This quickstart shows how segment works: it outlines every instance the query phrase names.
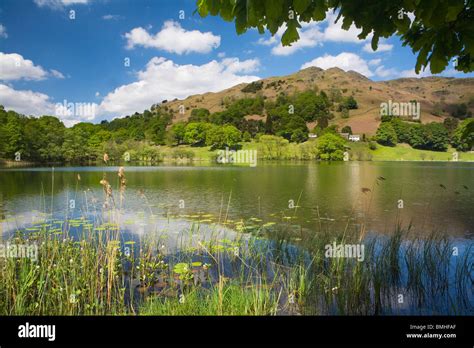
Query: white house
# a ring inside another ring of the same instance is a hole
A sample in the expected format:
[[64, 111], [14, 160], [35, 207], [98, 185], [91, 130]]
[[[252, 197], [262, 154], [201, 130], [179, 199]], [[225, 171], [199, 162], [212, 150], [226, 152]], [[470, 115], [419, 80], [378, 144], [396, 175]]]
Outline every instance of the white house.
[[360, 135], [352, 134], [353, 135], [349, 135], [348, 139], [349, 141], [358, 142], [360, 141]]

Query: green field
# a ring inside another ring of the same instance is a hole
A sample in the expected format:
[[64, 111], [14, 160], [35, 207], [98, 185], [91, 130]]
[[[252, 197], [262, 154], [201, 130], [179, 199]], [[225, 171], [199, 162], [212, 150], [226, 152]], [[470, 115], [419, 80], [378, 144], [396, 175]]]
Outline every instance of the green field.
[[[399, 144], [394, 147], [385, 146], [378, 144], [376, 150], [370, 150], [367, 143], [361, 142], [359, 143], [348, 143], [350, 156], [351, 160], [372, 161], [452, 161], [455, 150], [450, 147], [447, 152], [442, 152], [414, 149], [406, 144]], [[186, 145], [176, 147], [162, 146], [160, 149], [164, 156], [165, 161], [180, 161], [185, 162], [191, 160], [185, 158], [181, 159], [177, 159], [172, 155], [177, 148], [193, 154], [192, 161], [197, 162], [205, 162], [209, 163], [214, 162], [217, 150], [213, 150], [209, 147], [194, 147]], [[282, 160], [291, 159], [302, 159], [299, 154], [303, 144], [297, 144], [291, 143], [282, 149]], [[474, 153], [470, 152], [458, 152], [458, 161], [474, 161]], [[242, 150], [259, 150], [259, 143], [256, 142], [242, 143]], [[259, 151], [259, 161], [263, 160]], [[308, 146], [308, 141], [305, 145]]]
[[[452, 161], [454, 156], [455, 149], [449, 148], [447, 152], [441, 152], [413, 149], [408, 145], [400, 144], [395, 147], [391, 147], [378, 145], [376, 150], [369, 150], [373, 156], [372, 160], [377, 161]], [[464, 152], [458, 152], [458, 161], [474, 161], [474, 153]]]

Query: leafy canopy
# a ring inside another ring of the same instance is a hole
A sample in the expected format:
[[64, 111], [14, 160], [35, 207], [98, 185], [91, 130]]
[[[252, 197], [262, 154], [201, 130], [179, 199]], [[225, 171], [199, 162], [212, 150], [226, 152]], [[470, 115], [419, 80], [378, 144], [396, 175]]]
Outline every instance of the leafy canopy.
[[[337, 20], [342, 19], [342, 28], [348, 30], [352, 24], [361, 29], [359, 39], [365, 39], [372, 33], [371, 47], [376, 51], [380, 37], [387, 38], [395, 34], [400, 37], [404, 46], [410, 46], [417, 55], [416, 72], [429, 66], [432, 73], [441, 73], [452, 59], [456, 59], [455, 67], [458, 71], [469, 72], [474, 70], [473, 58], [474, 54], [474, 0], [379, 0], [375, 1], [359, 0], [197, 0], [197, 12], [203, 17], [208, 15], [219, 16], [225, 20], [235, 22], [236, 33], [241, 34], [252, 28], [257, 28], [261, 35], [267, 30], [274, 36], [280, 27], [285, 26], [286, 30], [281, 38], [282, 45], [288, 46], [299, 40], [298, 28], [302, 28], [300, 22], [321, 21], [325, 19], [327, 11], [331, 10], [338, 14]], [[414, 18], [412, 21], [408, 14]]]

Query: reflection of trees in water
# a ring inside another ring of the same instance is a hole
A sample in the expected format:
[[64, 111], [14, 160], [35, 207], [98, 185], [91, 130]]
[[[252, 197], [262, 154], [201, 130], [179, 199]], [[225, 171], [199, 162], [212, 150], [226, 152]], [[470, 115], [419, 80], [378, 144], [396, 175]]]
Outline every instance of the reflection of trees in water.
[[6, 218], [5, 214], [6, 212], [4, 208], [4, 204], [3, 193], [0, 192], [0, 220], [4, 220]]

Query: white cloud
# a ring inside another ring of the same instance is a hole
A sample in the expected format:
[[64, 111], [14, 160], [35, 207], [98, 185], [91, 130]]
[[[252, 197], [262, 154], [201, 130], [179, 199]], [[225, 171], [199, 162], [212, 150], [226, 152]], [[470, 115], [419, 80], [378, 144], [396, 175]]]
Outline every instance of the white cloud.
[[134, 28], [130, 32], [125, 34], [127, 41], [127, 48], [131, 49], [137, 46], [142, 46], [148, 48], [157, 48], [172, 53], [181, 54], [185, 54], [193, 52], [202, 53], [207, 53], [220, 46], [220, 36], [213, 35], [211, 32], [201, 32], [197, 30], [188, 31], [182, 28], [178, 22], [170, 20], [165, 22], [161, 30], [154, 35], [150, 35], [147, 30], [141, 27]]
[[217, 54], [218, 58], [224, 58], [226, 55], [226, 53], [224, 52], [220, 52]]
[[49, 101], [49, 97], [45, 94], [40, 93], [29, 90], [16, 90], [4, 84], [0, 84], [0, 98], [5, 109], [12, 109], [19, 113], [27, 115], [35, 115], [37, 116], [45, 114], [54, 114], [54, 105]]
[[398, 75], [403, 78], [416, 78], [432, 76], [429, 66], [423, 71], [419, 71], [421, 72], [418, 74], [416, 74], [415, 69], [410, 69], [401, 71]]
[[64, 7], [73, 5], [78, 4], [86, 4], [90, 1], [88, 0], [34, 0], [34, 2], [37, 6], [42, 7], [48, 7], [52, 9], [58, 10], [64, 8]]
[[277, 32], [275, 36], [268, 40], [268, 42], [278, 42], [278, 44], [272, 48], [271, 53], [275, 55], [281, 55], [285, 56], [290, 55], [301, 49], [309, 47], [314, 47], [324, 41], [324, 37], [323, 33], [321, 33], [317, 24], [313, 22], [314, 23], [306, 23], [301, 26], [303, 27], [299, 29], [299, 33], [300, 39], [296, 42], [295, 42], [290, 46], [283, 46], [281, 43], [281, 37], [286, 29], [282, 28]]
[[385, 65], [381, 65], [376, 68], [375, 73], [378, 77], [385, 78], [386, 78], [398, 75], [398, 70], [394, 68], [389, 68], [387, 69], [383, 66]]
[[53, 76], [60, 79], [64, 79], [65, 77], [60, 71], [53, 69], [50, 70], [52, 76]]
[[0, 52], [0, 80], [6, 81], [19, 80], [23, 79], [26, 80], [42, 80], [50, 76], [57, 78], [64, 79], [65, 77], [62, 73], [52, 68], [49, 73], [40, 66], [35, 64], [30, 60], [24, 58], [20, 54], [14, 53], [6, 53]]
[[6, 29], [6, 27], [4, 25], [0, 24], [0, 38], [7, 38], [8, 36]]
[[40, 80], [46, 78], [47, 72], [40, 66], [36, 66], [31, 60], [25, 59], [20, 55], [15, 53], [8, 54], [0, 51], [0, 80], [17, 80], [21, 79], [30, 80]]
[[124, 18], [120, 15], [116, 15], [108, 14], [103, 16], [102, 15], [102, 19], [107, 20], [118, 20], [122, 18]]
[[357, 28], [355, 25], [351, 25], [348, 30], [342, 29], [342, 18], [336, 23], [337, 14], [328, 11], [326, 14], [326, 18], [324, 22], [327, 22], [328, 24], [324, 31], [324, 41], [340, 42], [351, 43], [361, 43], [371, 39], [372, 35], [370, 33], [366, 39], [362, 40], [358, 38], [358, 36], [362, 30]]
[[[71, 101], [66, 101], [66, 107], [64, 107], [64, 101], [60, 103], [54, 103], [48, 95], [42, 93], [29, 90], [16, 90], [9, 86], [0, 83], [0, 97], [1, 103], [5, 108], [7, 110], [13, 110], [24, 115], [33, 116], [52, 115], [57, 117], [63, 121], [65, 125], [69, 127], [77, 123], [84, 121], [91, 121], [94, 119], [94, 115], [88, 114], [80, 115], [80, 109], [76, 109], [73, 113], [67, 104]], [[88, 103], [97, 110], [98, 105], [94, 103]]]
[[96, 97], [99, 97], [100, 96], [100, 92], [97, 91], [95, 94]]
[[368, 62], [369, 65], [372, 66], [376, 66], [380, 64], [382, 60], [383, 59], [377, 58], [379, 59], [373, 59]]
[[258, 59], [250, 59], [243, 61], [241, 61], [237, 58], [226, 58], [221, 61], [222, 65], [226, 67], [225, 69], [227, 72], [234, 73], [250, 73], [258, 71], [258, 69], [260, 65], [260, 63]]
[[[362, 40], [357, 37], [361, 31], [352, 24], [348, 30], [342, 29], [342, 20], [339, 20], [336, 24], [335, 22], [337, 15], [328, 11], [326, 14], [326, 19], [320, 22], [302, 22], [301, 27], [298, 31], [300, 39], [292, 44], [291, 46], [283, 46], [281, 43], [281, 38], [287, 27], [280, 27], [276, 34], [268, 39], [260, 38], [257, 42], [258, 44], [266, 46], [272, 46], [271, 53], [275, 55], [281, 55], [285, 56], [290, 55], [302, 49], [321, 45], [325, 42], [360, 43], [365, 42], [373, 36], [369, 34], [366, 39]], [[324, 29], [320, 28], [325, 25]]]
[[246, 83], [258, 80], [259, 76], [241, 75], [257, 69], [259, 64], [257, 59], [241, 61], [236, 58], [227, 58], [219, 62], [215, 60], [202, 65], [179, 65], [170, 60], [160, 57], [154, 57], [148, 63], [145, 69], [137, 73], [137, 81], [117, 88], [105, 96], [99, 108], [98, 114], [122, 116], [147, 109], [152, 105], [165, 99], [170, 100], [177, 98], [181, 99], [191, 95], [208, 92], [217, 92], [240, 83]]
[[371, 43], [366, 43], [363, 48], [363, 51], [369, 53], [375, 53], [391, 51], [393, 49], [393, 45], [380, 42], [376, 51], [373, 51], [371, 45]]
[[327, 68], [337, 67], [346, 71], [352, 70], [364, 75], [367, 77], [370, 77], [374, 75], [370, 69], [366, 61], [356, 54], [348, 52], [343, 52], [338, 55], [334, 56], [326, 54], [324, 56], [316, 58], [302, 65], [301, 69], [307, 68], [312, 66], [319, 67], [323, 69], [329, 69]]
[[[275, 35], [267, 39], [263, 38], [259, 38], [259, 39], [257, 42], [258, 44], [266, 46], [271, 46], [279, 43], [279, 39], [281, 38], [282, 33], [277, 32]], [[280, 28], [279, 31], [285, 32]]]

